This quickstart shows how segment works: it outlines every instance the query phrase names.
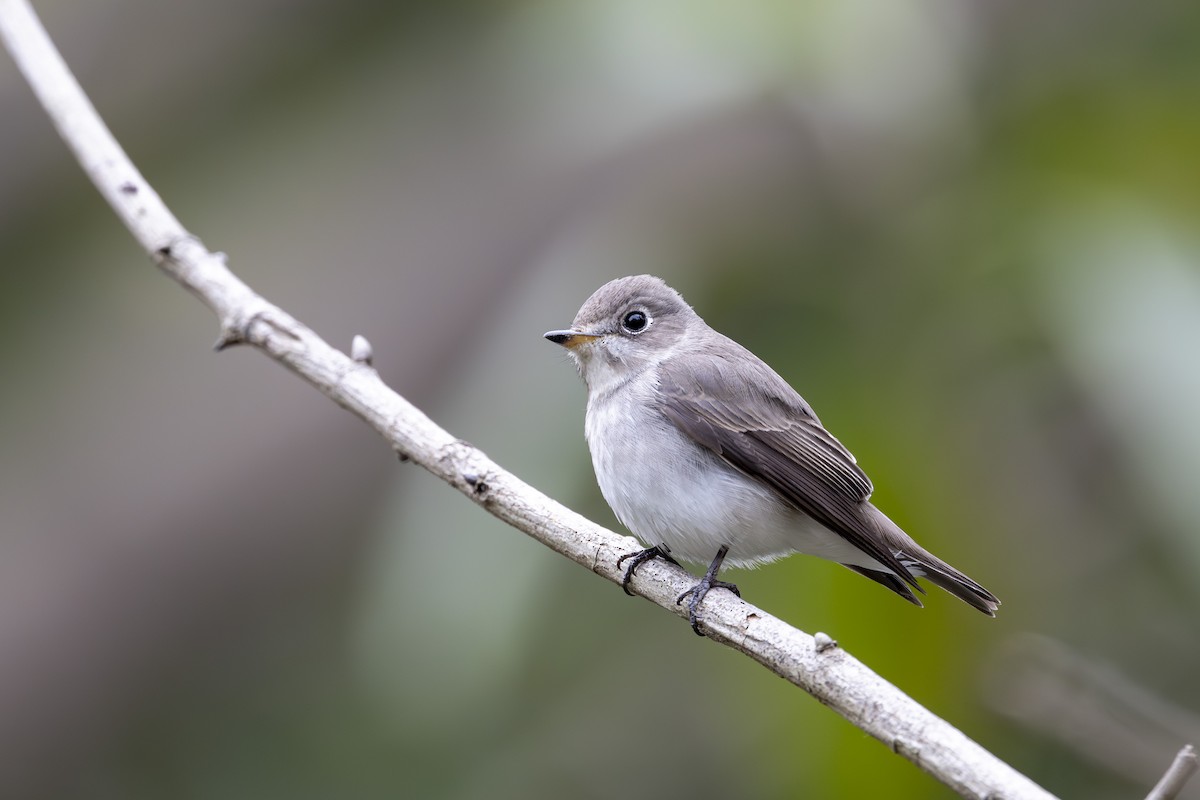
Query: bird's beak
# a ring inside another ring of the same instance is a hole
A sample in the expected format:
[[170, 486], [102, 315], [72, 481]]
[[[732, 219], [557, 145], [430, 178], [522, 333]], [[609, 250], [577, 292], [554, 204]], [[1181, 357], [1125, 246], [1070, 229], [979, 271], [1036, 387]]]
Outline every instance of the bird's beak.
[[543, 337], [554, 343], [572, 350], [579, 346], [598, 338], [598, 336], [577, 331], [571, 330], [559, 330], [545, 333]]

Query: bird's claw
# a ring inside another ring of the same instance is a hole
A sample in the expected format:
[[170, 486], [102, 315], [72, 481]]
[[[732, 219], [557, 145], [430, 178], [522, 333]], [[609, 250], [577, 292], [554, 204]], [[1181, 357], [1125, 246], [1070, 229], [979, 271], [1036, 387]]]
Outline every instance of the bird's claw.
[[631, 561], [624, 574], [621, 584], [622, 588], [627, 595], [634, 597], [634, 593], [630, 590], [630, 583], [637, 570], [643, 563], [659, 558], [679, 566], [678, 562], [670, 556], [667, 550], [661, 546], [653, 546], [640, 551], [625, 554], [619, 558], [616, 565], [618, 570], [627, 559]]
[[707, 576], [700, 580], [696, 585], [680, 594], [676, 599], [676, 605], [681, 605], [684, 599], [690, 597], [688, 603], [689, 621], [694, 632], [700, 636], [706, 635], [699, 629], [697, 610], [699, 605], [710, 590], [716, 588], [722, 588], [730, 591], [739, 598], [741, 597], [740, 591], [736, 585], [730, 582], [720, 580]]

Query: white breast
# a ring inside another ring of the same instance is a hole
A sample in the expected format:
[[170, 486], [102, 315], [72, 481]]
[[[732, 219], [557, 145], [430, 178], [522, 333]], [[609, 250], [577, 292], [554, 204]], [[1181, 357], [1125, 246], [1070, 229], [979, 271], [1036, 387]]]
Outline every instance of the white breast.
[[736, 566], [755, 566], [798, 551], [837, 561], [878, 566], [840, 536], [784, 504], [769, 488], [737, 471], [708, 450], [696, 444], [650, 406], [656, 390], [650, 373], [611, 393], [593, 393], [588, 402], [585, 430], [600, 490], [620, 521], [647, 545], [666, 545], [674, 557], [697, 563], [708, 563], [723, 544], [730, 547], [727, 563]]

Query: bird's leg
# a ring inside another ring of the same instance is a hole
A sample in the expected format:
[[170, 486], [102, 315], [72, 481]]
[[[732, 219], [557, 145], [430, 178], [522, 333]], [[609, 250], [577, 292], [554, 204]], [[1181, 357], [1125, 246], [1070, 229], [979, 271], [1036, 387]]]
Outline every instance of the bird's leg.
[[625, 572], [621, 585], [627, 595], [633, 596], [633, 592], [629, 589], [631, 580], [634, 576], [638, 567], [645, 562], [660, 558], [678, 566], [678, 562], [670, 556], [665, 545], [657, 545], [643, 550], [621, 556], [617, 562], [618, 570], [627, 559], [631, 561]]
[[727, 545], [722, 545], [710, 565], [704, 577], [692, 588], [680, 594], [676, 600], [677, 605], [681, 604], [684, 598], [691, 596], [688, 603], [689, 619], [692, 628], [697, 635], [704, 636], [698, 626], [697, 607], [711, 589], [716, 588], [725, 588], [741, 598], [739, 589], [735, 584], [717, 579], [717, 575], [729, 548]]

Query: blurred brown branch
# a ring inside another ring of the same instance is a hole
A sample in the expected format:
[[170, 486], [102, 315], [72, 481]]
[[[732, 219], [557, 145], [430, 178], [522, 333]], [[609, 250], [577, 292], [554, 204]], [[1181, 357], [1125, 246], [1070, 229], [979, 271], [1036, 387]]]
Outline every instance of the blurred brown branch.
[[[384, 384], [365, 358], [353, 361], [282, 310], [263, 299], [227, 269], [223, 255], [211, 253], [178, 222], [123, 152], [88, 101], [25, 0], [0, 0], [0, 35], [61, 134], [103, 196], [158, 265], [214, 311], [222, 328], [218, 348], [244, 343], [261, 349], [375, 428], [397, 452], [446, 481], [494, 515], [614, 583], [622, 578], [615, 561], [633, 547], [630, 540], [593, 524], [506, 472], [475, 447], [456, 439]], [[708, 636], [741, 652], [803, 689], [965, 797], [1050, 798], [1046, 792], [825, 639], [821, 642], [729, 594], [707, 602], [705, 620]], [[693, 581], [683, 570], [656, 563], [647, 567], [636, 587], [643, 597], [682, 617], [683, 613], [673, 600]]]
[[1134, 782], [1148, 782], [1160, 773], [1163, 755], [1172, 751], [1182, 742], [1200, 740], [1200, 716], [1151, 693], [1093, 655], [1076, 652], [1060, 641], [1027, 633], [1011, 639], [990, 670], [987, 698], [993, 710], [1039, 733], [1057, 740], [1098, 767]]

